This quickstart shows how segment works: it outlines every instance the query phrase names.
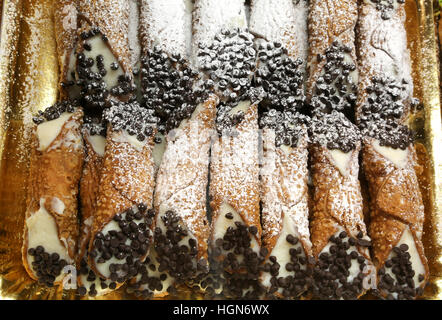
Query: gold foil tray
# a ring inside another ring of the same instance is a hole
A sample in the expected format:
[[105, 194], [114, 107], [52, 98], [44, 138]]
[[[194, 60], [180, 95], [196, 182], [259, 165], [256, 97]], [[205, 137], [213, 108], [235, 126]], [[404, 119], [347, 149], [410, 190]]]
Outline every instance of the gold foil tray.
[[[24, 220], [26, 187], [28, 171], [30, 126], [32, 122], [32, 114], [54, 103], [57, 98], [58, 68], [53, 19], [53, 0], [2, 0], [0, 4], [1, 20], [0, 47], [0, 293], [0, 299], [70, 299], [75, 298], [72, 292], [65, 292], [57, 288], [48, 289], [40, 286], [28, 276], [22, 264], [21, 255], [22, 233]], [[433, 17], [432, 0], [406, 0], [408, 40], [413, 64], [413, 77], [416, 89], [414, 94], [423, 102], [424, 108], [416, 114], [412, 125], [419, 135], [417, 147], [420, 160], [426, 169], [419, 179], [425, 205], [424, 243], [431, 274], [423, 299], [442, 299], [442, 140], [438, 64]], [[130, 299], [123, 288], [100, 299]], [[195, 299], [200, 298], [184, 291], [179, 298]]]

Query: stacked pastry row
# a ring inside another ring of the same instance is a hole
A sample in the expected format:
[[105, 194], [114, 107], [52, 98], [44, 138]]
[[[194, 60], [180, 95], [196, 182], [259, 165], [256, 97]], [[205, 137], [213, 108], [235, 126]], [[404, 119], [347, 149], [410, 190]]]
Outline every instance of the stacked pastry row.
[[[30, 276], [48, 286], [61, 283], [71, 266], [77, 269], [79, 295], [102, 295], [126, 283], [129, 291], [146, 298], [175, 294], [177, 289], [188, 286], [211, 297], [219, 295], [232, 298], [298, 298], [306, 295], [321, 299], [356, 299], [370, 289], [383, 298], [411, 299], [421, 295], [429, 274], [421, 240], [424, 210], [416, 176], [417, 165], [411, 133], [406, 124], [414, 102], [402, 1], [331, 1], [253, 0], [248, 7], [243, 1], [185, 0], [149, 0], [73, 1], [58, 1], [55, 12], [56, 35], [60, 66], [60, 101], [35, 116], [28, 202], [24, 233], [23, 262]], [[359, 155], [370, 192], [370, 216], [364, 218], [360, 182]]]

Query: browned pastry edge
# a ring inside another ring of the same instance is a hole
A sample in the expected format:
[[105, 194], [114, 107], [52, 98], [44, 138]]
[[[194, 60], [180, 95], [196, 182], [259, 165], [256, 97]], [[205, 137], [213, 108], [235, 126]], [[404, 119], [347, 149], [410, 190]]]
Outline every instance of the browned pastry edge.
[[[81, 137], [80, 129], [82, 122], [83, 113], [81, 109], [77, 109], [64, 124], [58, 135], [44, 151], [37, 150], [39, 145], [38, 139], [36, 133], [36, 128], [34, 126], [31, 143], [30, 170], [27, 195], [27, 210], [26, 210], [23, 236], [22, 257], [24, 267], [31, 278], [38, 280], [35, 276], [27, 261], [28, 249], [28, 237], [26, 224], [26, 220], [34, 213], [39, 210], [40, 204], [40, 198], [45, 197], [45, 203], [51, 203], [47, 200], [56, 197], [63, 200], [65, 207], [63, 215], [56, 214], [50, 205], [45, 206], [46, 211], [54, 218], [57, 227], [59, 238], [70, 239], [74, 242], [68, 242], [67, 248], [69, 257], [74, 261], [76, 253], [76, 242], [78, 237], [77, 200], [78, 185], [81, 175], [84, 157], [84, 151], [82, 147], [78, 148], [66, 147], [62, 142], [58, 148], [50, 149], [55, 145], [72, 133]], [[71, 126], [67, 127], [66, 124], [75, 122], [76, 126]]]
[[85, 257], [90, 239], [92, 224], [88, 227], [84, 222], [90, 218], [92, 223], [97, 208], [97, 201], [98, 189], [100, 178], [101, 169], [103, 164], [103, 157], [96, 153], [92, 145], [85, 136], [90, 134], [84, 130], [83, 134], [86, 152], [85, 164], [83, 168], [82, 176], [80, 182], [80, 190], [81, 212], [82, 214], [80, 224], [80, 235], [78, 245], [79, 247], [77, 259], [77, 265], [80, 265], [81, 260]]
[[[54, 2], [54, 12], [55, 36], [57, 47], [58, 60], [60, 71], [59, 81], [60, 99], [67, 98], [68, 94], [65, 89], [60, 83], [65, 82], [68, 75], [70, 59], [72, 52], [75, 48], [77, 43], [77, 0], [59, 0]], [[73, 11], [67, 11], [67, 8]]]
[[307, 69], [309, 76], [306, 83], [307, 100], [309, 101], [312, 97], [316, 81], [321, 74], [326, 61], [326, 58], [318, 62], [318, 55], [324, 55], [326, 50], [330, 47], [334, 40], [339, 40], [343, 45], [347, 45], [352, 48], [351, 55], [354, 64], [357, 60], [355, 48], [355, 37], [354, 30], [358, 17], [358, 13], [357, 0], [311, 0], [310, 3], [308, 20], [309, 38], [309, 51]]
[[[154, 166], [152, 152], [154, 144], [154, 134], [151, 135], [141, 151], [138, 151], [127, 142], [119, 142], [115, 141], [120, 133], [113, 131], [109, 124], [106, 141], [106, 145], [97, 198], [97, 207], [92, 226], [89, 247], [89, 252], [93, 251], [95, 237], [116, 215], [133, 206], [143, 203], [150, 209], [152, 205], [154, 185]], [[96, 267], [94, 260], [89, 255], [89, 265], [96, 274], [100, 275]]]
[[[217, 220], [220, 215], [220, 207], [222, 203], [228, 203], [238, 213], [247, 227], [256, 226], [257, 232], [254, 237], [258, 244], [261, 245], [261, 241], [262, 229], [260, 221], [259, 197], [259, 166], [250, 165], [246, 167], [223, 165], [223, 155], [232, 151], [231, 147], [237, 140], [236, 138], [224, 135], [216, 142], [223, 146], [229, 147], [229, 150], [219, 150], [218, 155], [212, 147], [212, 161], [210, 167], [211, 178], [210, 191], [211, 200], [210, 205], [213, 213], [212, 220], [212, 231], [214, 228]], [[239, 137], [246, 132], [255, 131], [258, 136], [258, 121], [257, 104], [252, 104], [244, 114], [244, 118], [236, 128]], [[248, 176], [252, 177], [256, 183], [245, 186], [242, 182], [234, 179], [241, 175], [241, 171], [245, 171]], [[214, 233], [212, 232], [210, 241], [213, 242]]]
[[418, 165], [416, 159], [416, 154], [413, 145], [408, 146], [408, 157], [406, 166], [403, 168], [399, 168], [375, 150], [372, 144], [374, 139], [366, 137], [363, 149], [363, 164], [365, 175], [368, 181], [371, 200], [371, 219], [369, 229], [370, 236], [372, 241], [373, 260], [378, 271], [383, 266], [391, 251], [398, 243], [407, 225], [413, 235], [420, 258], [426, 270], [425, 278], [422, 287], [428, 279], [429, 275], [428, 264], [424, 252], [422, 241], [418, 234], [422, 234], [423, 230], [424, 214], [423, 204], [415, 169]]
[[[352, 152], [350, 163], [350, 168], [347, 168], [348, 176], [344, 177], [331, 161], [328, 148], [316, 145], [310, 147], [310, 152], [312, 159], [312, 172], [313, 184], [315, 188], [314, 197], [314, 205], [311, 224], [311, 236], [313, 247], [313, 255], [316, 259], [329, 241], [330, 237], [338, 231], [336, 225], [342, 226], [350, 237], [356, 238], [358, 233], [362, 232], [365, 237], [367, 233], [364, 221], [362, 203], [362, 199], [358, 177], [358, 157], [360, 145]], [[342, 202], [342, 193], [346, 191], [341, 188], [351, 187], [347, 195], [349, 200], [353, 201], [353, 207]], [[370, 260], [369, 251], [358, 246], [358, 250], [366, 259]], [[338, 203], [342, 203], [342, 207], [338, 209], [332, 207]], [[349, 212], [341, 212], [342, 209], [347, 209]], [[351, 183], [351, 178], [354, 183]]]
[[98, 0], [91, 0], [87, 1], [80, 1], [79, 6], [79, 22], [85, 21], [89, 26], [80, 23], [80, 33], [92, 26], [97, 26], [102, 34], [106, 35], [108, 39], [107, 43], [109, 48], [121, 65], [124, 71], [128, 74], [132, 74], [132, 67], [130, 61], [130, 55], [128, 35], [129, 27], [129, 4], [127, 0], [110, 0], [106, 1]]
[[[174, 190], [180, 186], [176, 185], [170, 185], [170, 177], [177, 177], [194, 171], [196, 175], [193, 182], [194, 183], [202, 182], [205, 175], [206, 184], [200, 188], [200, 196], [198, 209], [193, 214], [187, 222], [185, 217], [178, 215], [186, 226], [191, 223], [194, 217], [198, 216], [198, 221], [202, 222], [191, 227], [196, 231], [193, 234], [197, 240], [198, 246], [198, 260], [202, 258], [208, 260], [207, 252], [208, 240], [210, 233], [210, 228], [206, 212], [206, 194], [208, 163], [198, 163], [201, 167], [195, 167], [195, 162], [193, 156], [198, 157], [199, 149], [197, 150], [182, 150], [192, 156], [188, 157], [183, 157], [182, 161], [178, 161], [175, 167], [171, 168], [169, 164], [162, 161], [157, 176], [157, 181], [154, 204], [157, 214], [161, 205], [167, 205], [176, 193], [185, 189]], [[191, 120], [194, 123], [202, 124], [198, 129], [207, 130], [209, 134], [207, 141], [201, 143], [210, 145], [211, 134], [214, 126], [214, 120], [216, 113], [216, 106], [218, 102], [217, 96], [211, 95], [203, 104], [203, 110], [197, 114], [196, 118]], [[189, 121], [184, 126], [179, 128], [180, 132], [179, 135], [184, 136], [188, 139], [195, 139], [192, 135], [192, 128]], [[172, 206], [186, 206], [186, 199], [181, 197], [172, 202]], [[167, 145], [165, 153], [168, 153]], [[207, 153], [207, 158], [209, 162], [209, 156]], [[173, 143], [168, 140], [167, 143]], [[193, 188], [190, 192], [194, 192]]]

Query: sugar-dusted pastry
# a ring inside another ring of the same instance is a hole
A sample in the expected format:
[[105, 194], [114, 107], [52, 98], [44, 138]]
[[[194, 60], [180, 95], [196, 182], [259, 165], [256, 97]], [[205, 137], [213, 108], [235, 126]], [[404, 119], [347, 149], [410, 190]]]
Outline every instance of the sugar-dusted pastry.
[[360, 17], [357, 28], [359, 42], [360, 76], [357, 119], [364, 137], [363, 142], [362, 160], [365, 176], [368, 182], [371, 200], [369, 233], [373, 244], [373, 260], [377, 269], [378, 279], [375, 293], [387, 299], [413, 299], [422, 294], [429, 275], [429, 270], [422, 242], [424, 210], [417, 174], [422, 168], [418, 165], [413, 144], [413, 135], [407, 125], [411, 109], [416, 101], [412, 97], [413, 87], [406, 33], [404, 26], [405, 16], [404, 1], [367, 1], [360, 5]]
[[344, 112], [349, 119], [353, 118], [357, 92], [358, 73], [356, 64], [355, 35], [354, 30], [358, 16], [357, 7], [357, 0], [328, 0], [324, 1], [312, 0], [310, 5], [308, 25], [309, 33], [308, 78], [306, 86], [307, 98], [313, 113], [326, 112], [333, 110]]
[[88, 251], [88, 264], [99, 278], [113, 280], [109, 287], [112, 289], [136, 275], [141, 264], [145, 260], [152, 237], [153, 214], [152, 203], [154, 184], [154, 167], [152, 153], [157, 120], [151, 111], [141, 107], [137, 102], [125, 103], [112, 102], [110, 107], [104, 111], [103, 116], [108, 124], [105, 148], [97, 197], [97, 202], [91, 230], [91, 234]]
[[80, 88], [85, 110], [100, 111], [112, 100], [129, 101], [135, 89], [133, 79], [131, 59], [132, 55], [129, 45], [129, 15], [130, 9], [128, 0], [112, 0], [108, 1], [96, 0], [79, 1], [79, 39], [77, 47], [77, 82]]
[[307, 290], [310, 280], [311, 271], [309, 267], [312, 253], [309, 228], [308, 189], [307, 185], [308, 175], [307, 161], [308, 157], [308, 137], [307, 130], [308, 118], [299, 114], [275, 109], [271, 109], [260, 116], [260, 126], [262, 130], [263, 156], [261, 171], [261, 189], [263, 240], [263, 249], [267, 250], [266, 259], [261, 277], [261, 282], [267, 289], [268, 293], [285, 298], [297, 297]]
[[25, 218], [22, 253], [25, 269], [32, 278], [47, 286], [61, 283], [66, 273], [75, 271], [75, 259], [78, 234], [77, 208], [78, 184], [80, 179], [84, 156], [83, 143], [80, 131], [83, 113], [75, 101], [64, 101], [55, 104], [34, 117], [35, 126], [32, 135], [30, 168], [26, 215]]
[[75, 49], [78, 41], [77, 35], [77, 19], [78, 13], [76, 0], [62, 0], [54, 2], [54, 13], [55, 35], [60, 73], [59, 81], [60, 93], [60, 99], [71, 98], [79, 98], [79, 90], [75, 83], [75, 74], [76, 64]]
[[140, 0], [129, 0], [129, 15], [128, 38], [129, 43], [130, 59], [132, 68], [132, 72], [134, 77], [134, 83], [136, 88], [133, 93], [137, 99], [141, 103], [140, 73], [141, 63], [141, 55], [140, 34], [139, 30], [140, 20]]
[[220, 103], [217, 108], [216, 123], [216, 135], [213, 142], [211, 152], [210, 177], [211, 235], [209, 243], [212, 257], [211, 265], [212, 273], [219, 275], [221, 283], [212, 283], [208, 288], [208, 293], [213, 294], [222, 291], [225, 296], [256, 298], [259, 293], [259, 266], [264, 258], [260, 255], [261, 229], [259, 207], [258, 126], [258, 113], [256, 100], [251, 93], [251, 81], [256, 62], [256, 53], [253, 42], [253, 37], [247, 30], [245, 7], [243, 1], [230, 1], [196, 0], [193, 20], [194, 36], [195, 62], [208, 80], [206, 88], [212, 90], [220, 97]]
[[308, 157], [308, 135], [307, 130], [308, 118], [297, 113], [304, 107], [304, 82], [307, 53], [307, 1], [294, 2], [290, 0], [279, 1], [269, 0], [255, 0], [251, 2], [250, 31], [258, 38], [255, 40], [258, 51], [258, 66], [253, 83], [264, 91], [264, 96], [259, 105], [259, 122], [262, 135], [263, 152], [261, 170], [261, 217], [263, 232], [263, 247], [267, 252], [261, 282], [270, 294], [286, 298], [297, 297], [306, 290], [310, 277], [308, 262], [311, 255], [311, 247], [308, 216], [308, 189], [307, 185], [308, 175], [307, 163]]
[[165, 146], [157, 174], [154, 203], [156, 213], [154, 239], [154, 245], [145, 269], [138, 277], [134, 290], [144, 296], [163, 296], [174, 291], [177, 285], [197, 283], [209, 270], [208, 263], [208, 254], [209, 224], [206, 213], [206, 193], [208, 182], [209, 151], [218, 98], [199, 88], [197, 74], [190, 66], [188, 58], [188, 39], [191, 33], [190, 25], [191, 17], [189, 9], [190, 1], [176, 0], [147, 0], [141, 2], [141, 29], [143, 53], [141, 75], [143, 102], [148, 109], [152, 109], [160, 119], [158, 128], [164, 139]]
[[111, 280], [99, 279], [87, 264], [88, 258], [88, 250], [91, 234], [92, 225], [97, 208], [97, 197], [106, 142], [106, 128], [105, 124], [97, 119], [93, 119], [90, 117], [85, 117], [85, 122], [82, 128], [82, 133], [85, 146], [86, 155], [82, 175], [80, 182], [80, 198], [81, 208], [80, 231], [78, 246], [77, 267], [78, 281], [78, 292], [82, 295], [88, 294], [92, 296], [105, 294], [110, 290], [109, 285]]
[[314, 204], [311, 225], [311, 236], [313, 247], [313, 255], [317, 261], [314, 270], [312, 291], [314, 298], [325, 299], [356, 299], [369, 289], [375, 280], [374, 275], [374, 268], [370, 260], [369, 249], [371, 242], [368, 236], [364, 220], [360, 184], [358, 179], [359, 171], [358, 155], [361, 145], [360, 141], [361, 137], [358, 128], [353, 124], [341, 113], [334, 110], [329, 114], [324, 114], [313, 117], [310, 129], [312, 144], [310, 149], [312, 178], [314, 190]]

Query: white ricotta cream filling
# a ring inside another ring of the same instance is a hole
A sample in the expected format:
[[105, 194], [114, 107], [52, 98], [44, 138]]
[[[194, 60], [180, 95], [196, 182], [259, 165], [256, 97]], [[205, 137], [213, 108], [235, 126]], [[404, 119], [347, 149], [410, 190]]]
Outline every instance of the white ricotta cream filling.
[[[43, 246], [46, 252], [50, 254], [57, 253], [60, 257], [68, 262], [71, 262], [67, 249], [59, 239], [57, 226], [54, 219], [44, 207], [44, 197], [40, 201], [40, 209], [31, 215], [26, 221], [28, 241], [28, 248], [35, 248], [38, 246]], [[32, 267], [32, 263], [34, 259], [31, 255], [27, 255], [28, 265]], [[56, 278], [55, 282], [59, 281], [63, 278], [64, 274], [62, 273]]]
[[340, 150], [336, 149], [337, 150], [329, 150], [330, 156], [331, 154], [332, 161], [334, 165], [340, 172], [343, 176], [347, 176], [348, 174], [348, 170], [351, 158], [352, 152], [352, 151], [345, 153]]
[[[412, 234], [408, 226], [407, 226], [402, 235], [401, 238], [396, 246], [398, 247], [402, 244], [405, 244], [409, 247], [408, 252], [410, 255], [410, 260], [412, 264], [412, 268], [415, 272], [413, 279], [415, 284], [415, 288], [418, 288], [421, 283], [419, 280], [419, 275], [425, 275], [426, 273], [425, 267], [422, 262], [418, 251], [416, 247], [414, 239]], [[394, 279], [396, 280], [396, 277], [392, 271], [392, 268], [385, 268], [385, 273], [390, 275]], [[396, 256], [396, 252], [395, 254], [392, 250], [387, 259], [388, 260]], [[396, 298], [398, 294], [395, 292], [391, 294]]]
[[104, 155], [106, 143], [106, 138], [101, 135], [87, 135], [87, 139], [88, 141], [91, 145], [95, 153], [99, 155], [101, 157], [105, 156]]
[[66, 122], [72, 115], [72, 113], [63, 112], [57, 119], [44, 122], [38, 125], [36, 131], [37, 136], [39, 144], [39, 146], [37, 150], [42, 151], [46, 150], [56, 138], [60, 133], [63, 126]]
[[408, 148], [404, 150], [400, 149], [401, 148], [396, 149], [386, 146], [381, 146], [379, 142], [379, 140], [375, 139], [373, 143], [373, 146], [375, 150], [387, 159], [392, 162], [395, 166], [399, 168], [403, 168], [406, 166], [408, 158]]
[[[236, 228], [235, 222], [240, 222], [244, 224], [244, 222], [239, 214], [233, 207], [226, 203], [222, 203], [219, 210], [219, 215], [214, 225], [214, 233], [213, 237], [215, 242], [217, 238], [222, 240], [226, 232], [229, 227]], [[251, 249], [257, 253], [259, 253], [260, 247], [255, 237], [251, 235]], [[232, 213], [234, 219], [228, 219], [224, 216], [228, 213]], [[242, 262], [243, 259], [239, 258], [237, 262]]]
[[[305, 257], [305, 254], [301, 241], [298, 241], [296, 245], [291, 245], [286, 239], [289, 234], [299, 239], [299, 235], [293, 222], [287, 215], [284, 215], [282, 227], [279, 237], [270, 255], [271, 256], [275, 256], [280, 267], [278, 277], [286, 277], [290, 275], [294, 275], [295, 271], [287, 271], [285, 267], [287, 263], [291, 263], [291, 257], [289, 251], [292, 247], [296, 249], [301, 248], [302, 250], [302, 257]], [[271, 281], [272, 275], [268, 272], [264, 272], [262, 276], [262, 284], [267, 287], [271, 286], [270, 279]], [[302, 265], [300, 269], [304, 270], [308, 267], [306, 265]], [[278, 291], [282, 292], [281, 287]]]
[[126, 130], [122, 130], [112, 137], [115, 142], [128, 143], [138, 151], [141, 152], [143, 148], [146, 144], [149, 138], [145, 138], [143, 142], [137, 139], [136, 135], [129, 135], [129, 134]]
[[229, 113], [233, 115], [239, 113], [239, 112], [243, 112], [246, 113], [247, 109], [250, 107], [251, 103], [250, 101], [240, 101], [237, 106], [236, 106], [229, 111]]
[[[91, 46], [91, 51], [84, 50], [83, 52], [86, 58], [91, 58], [95, 60], [98, 55], [103, 55], [103, 64], [107, 71], [106, 75], [102, 78], [105, 83], [109, 89], [117, 85], [118, 83], [118, 77], [125, 74], [121, 66], [109, 48], [106, 42], [102, 40], [101, 35], [96, 35], [86, 40]], [[119, 67], [117, 70], [112, 70], [109, 66], [113, 63], [117, 63]], [[97, 64], [95, 63], [91, 69], [94, 72], [98, 72]]]

